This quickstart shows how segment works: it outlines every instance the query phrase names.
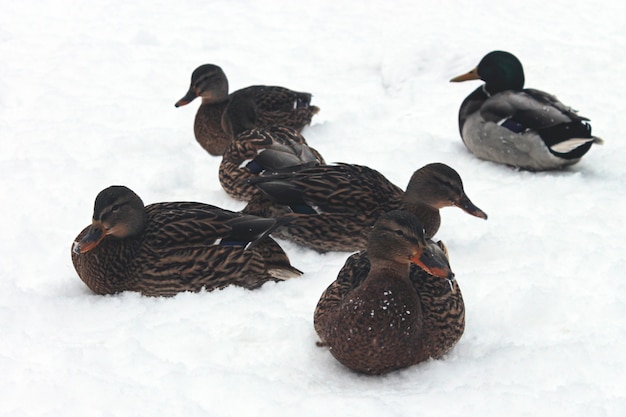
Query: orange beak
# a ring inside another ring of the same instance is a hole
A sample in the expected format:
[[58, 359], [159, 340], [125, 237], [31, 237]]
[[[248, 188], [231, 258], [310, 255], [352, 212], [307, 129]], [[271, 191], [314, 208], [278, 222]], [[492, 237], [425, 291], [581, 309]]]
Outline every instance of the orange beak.
[[447, 258], [445, 254], [438, 246], [432, 244], [422, 248], [413, 254], [411, 258], [411, 262], [419, 266], [427, 272], [436, 277], [452, 280], [454, 278], [454, 274], [451, 269]]
[[451, 79], [450, 82], [461, 82], [471, 80], [476, 80], [480, 79], [480, 75], [479, 77], [477, 70], [477, 67], [465, 74], [460, 75]]
[[179, 107], [188, 104], [195, 99], [198, 95], [195, 91], [193, 87], [190, 87], [190, 88], [183, 98], [182, 98], [175, 103], [175, 107]]
[[99, 222], [93, 222], [89, 228], [84, 236], [79, 241], [75, 241], [72, 248], [72, 251], [77, 254], [81, 254], [89, 251], [96, 247], [104, 238], [107, 234], [103, 225]]

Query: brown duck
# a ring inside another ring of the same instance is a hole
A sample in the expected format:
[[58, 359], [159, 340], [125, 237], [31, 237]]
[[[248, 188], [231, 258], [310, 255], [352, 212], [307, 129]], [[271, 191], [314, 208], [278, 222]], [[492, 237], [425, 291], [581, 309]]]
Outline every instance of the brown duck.
[[441, 220], [439, 209], [448, 206], [456, 206], [476, 217], [487, 219], [487, 214], [473, 204], [465, 193], [460, 176], [453, 168], [441, 163], [431, 163], [417, 170], [411, 178], [405, 192], [385, 178], [381, 173], [365, 166], [346, 164], [320, 166], [301, 170], [293, 173], [267, 176], [250, 180], [263, 192], [263, 196], [253, 198], [243, 212], [267, 217], [286, 216], [292, 220], [273, 235], [313, 249], [322, 253], [330, 251], [355, 251], [365, 249], [369, 232], [376, 221], [383, 213], [398, 209], [406, 210], [416, 215], [425, 228], [426, 237], [431, 238], [439, 228]]
[[221, 157], [232, 139], [221, 127], [222, 115], [231, 97], [240, 94], [245, 94], [253, 98], [258, 108], [257, 126], [264, 127], [276, 125], [290, 127], [300, 131], [311, 122], [312, 117], [318, 112], [319, 108], [310, 104], [312, 94], [293, 91], [283, 87], [258, 85], [249, 87], [236, 91], [229, 95], [228, 81], [224, 72], [218, 65], [206, 64], [195, 69], [192, 74], [190, 89], [174, 106], [178, 107], [188, 104], [197, 97], [202, 97], [202, 102], [195, 117], [194, 132], [196, 139], [204, 149], [212, 155]]
[[291, 266], [287, 254], [267, 235], [281, 224], [281, 220], [260, 218], [230, 211], [206, 204], [191, 202], [174, 202], [158, 203], [145, 206], [139, 196], [125, 186], [111, 186], [100, 192], [96, 198], [92, 223], [78, 235], [72, 247], [72, 260], [79, 277], [95, 294], [112, 294], [124, 291], [136, 291], [148, 296], [170, 296], [186, 291], [211, 290], [231, 285], [254, 289], [269, 281], [278, 281], [301, 275], [300, 271]]
[[327, 346], [334, 357], [345, 366], [356, 371], [369, 374], [379, 374], [407, 367], [431, 358], [441, 358], [463, 335], [465, 318], [462, 295], [450, 269], [444, 245], [426, 241], [419, 219], [405, 211], [392, 211], [381, 216], [370, 233], [367, 251], [354, 254], [348, 259], [335, 280], [321, 296], [314, 313], [314, 327], [321, 340], [320, 346]]
[[232, 97], [223, 115], [222, 124], [224, 131], [232, 135], [233, 139], [225, 151], [219, 170], [219, 181], [223, 188], [232, 198], [247, 201], [261, 191], [249, 182], [250, 179], [269, 172], [293, 172], [300, 169], [325, 164], [321, 155], [314, 149], [309, 147], [305, 139], [298, 130], [285, 126], [255, 127], [258, 116], [256, 103], [249, 95], [239, 94]]

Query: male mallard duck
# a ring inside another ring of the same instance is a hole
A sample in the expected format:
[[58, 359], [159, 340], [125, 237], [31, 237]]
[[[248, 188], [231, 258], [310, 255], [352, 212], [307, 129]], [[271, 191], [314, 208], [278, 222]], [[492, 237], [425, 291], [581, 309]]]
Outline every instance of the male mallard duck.
[[467, 148], [480, 158], [524, 169], [537, 171], [555, 169], [577, 163], [590, 148], [593, 143], [600, 144], [602, 140], [591, 135], [591, 126], [587, 123], [588, 119], [579, 115], [572, 109], [562, 103], [554, 96], [539, 90], [523, 88], [525, 79], [522, 64], [513, 54], [501, 51], [495, 51], [486, 55], [480, 62], [477, 67], [468, 73], [453, 78], [451, 82], [481, 79], [486, 83], [478, 88], [463, 101], [459, 114], [459, 127], [461, 136]]
[[366, 252], [357, 253], [349, 257], [337, 278], [321, 296], [314, 313], [314, 327], [321, 340], [320, 345], [329, 347], [331, 353], [339, 362], [356, 371], [371, 374], [379, 374], [413, 365], [431, 358], [440, 358], [462, 337], [465, 319], [463, 298], [449, 266], [447, 255], [439, 246], [426, 240], [420, 223], [416, 217], [406, 211], [392, 211], [381, 216], [370, 233]]
[[302, 273], [291, 266], [287, 257], [278, 244], [267, 235], [282, 222], [275, 219], [266, 219], [225, 210], [206, 204], [190, 202], [178, 202], [158, 203], [145, 206], [139, 196], [125, 186], [111, 186], [100, 192], [96, 198], [92, 223], [77, 236], [72, 248], [72, 261], [79, 276], [92, 291], [98, 294], [110, 294], [126, 291], [136, 291], [148, 296], [171, 296], [184, 291], [212, 290], [233, 284], [253, 290], [268, 281], [278, 281], [297, 276]]
[[283, 126], [274, 126], [262, 128], [255, 127], [257, 119], [257, 105], [251, 97], [243, 94], [238, 94], [232, 98], [223, 114], [222, 125], [225, 131], [232, 135], [233, 139], [224, 153], [219, 170], [219, 181], [225, 191], [234, 198], [247, 201], [260, 192], [256, 187], [250, 184], [248, 180], [265, 172], [291, 172], [307, 167], [311, 167], [325, 163], [320, 154], [314, 149], [308, 146], [304, 137], [295, 129]]
[[268, 217], [286, 216], [291, 220], [274, 235], [289, 240], [323, 253], [329, 251], [353, 251], [365, 249], [369, 232], [376, 221], [383, 213], [397, 209], [404, 209], [416, 215], [424, 226], [427, 237], [432, 237], [439, 228], [441, 220], [439, 209], [448, 206], [456, 206], [474, 216], [486, 219], [488, 215], [473, 204], [464, 192], [462, 181], [458, 173], [450, 167], [441, 163], [431, 163], [417, 170], [411, 178], [405, 192], [385, 178], [381, 173], [365, 166], [347, 164], [329, 165], [305, 169], [289, 174], [278, 174], [250, 180], [263, 192], [263, 196], [253, 198], [243, 212]]
[[228, 96], [228, 81], [224, 72], [218, 65], [206, 64], [195, 69], [192, 74], [190, 87], [186, 95], [174, 105], [178, 107], [188, 104], [197, 97], [202, 97], [202, 102], [195, 117], [194, 130], [196, 139], [205, 150], [214, 156], [222, 156], [232, 138], [223, 131], [221, 124], [222, 114], [228, 103], [230, 97], [239, 94], [246, 94], [253, 98], [258, 108], [258, 115], [257, 126], [264, 127], [275, 125], [291, 127], [299, 131], [311, 122], [313, 115], [320, 111], [318, 107], [310, 105], [311, 93], [293, 91], [286, 88], [275, 86], [252, 86], [237, 91]]

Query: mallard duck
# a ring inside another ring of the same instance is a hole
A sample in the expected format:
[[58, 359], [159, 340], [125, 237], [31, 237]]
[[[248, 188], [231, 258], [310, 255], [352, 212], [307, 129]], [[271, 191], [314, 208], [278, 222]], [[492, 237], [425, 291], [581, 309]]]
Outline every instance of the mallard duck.
[[196, 139], [204, 149], [212, 155], [222, 156], [232, 138], [221, 127], [222, 114], [228, 103], [230, 97], [239, 94], [246, 94], [253, 98], [258, 108], [257, 126], [264, 127], [276, 125], [290, 127], [300, 131], [311, 122], [312, 117], [318, 112], [319, 108], [310, 104], [312, 94], [293, 91], [283, 87], [258, 85], [249, 87], [236, 91], [229, 95], [228, 81], [224, 72], [218, 65], [206, 64], [200, 66], [193, 71], [189, 90], [174, 106], [179, 107], [189, 103], [197, 97], [202, 97], [202, 102], [195, 117], [194, 130]]
[[427, 237], [432, 238], [439, 228], [441, 220], [439, 209], [448, 206], [456, 206], [476, 217], [487, 219], [487, 214], [472, 203], [466, 194], [460, 176], [454, 169], [442, 163], [431, 163], [417, 170], [412, 176], [405, 192], [385, 178], [380, 172], [365, 166], [348, 164], [327, 165], [304, 169], [293, 173], [258, 177], [251, 181], [263, 192], [262, 196], [253, 198], [243, 211], [247, 213], [270, 217], [287, 216], [291, 221], [275, 233], [276, 237], [289, 240], [322, 253], [330, 251], [355, 251], [365, 249], [369, 231], [380, 215], [391, 210], [404, 209], [416, 215], [424, 226]]
[[431, 358], [441, 358], [462, 336], [465, 322], [464, 305], [461, 293], [450, 268], [444, 246], [426, 240], [419, 220], [409, 212], [396, 210], [384, 214], [375, 224], [369, 236], [367, 251], [357, 253], [349, 257], [336, 279], [321, 296], [314, 313], [314, 327], [321, 340], [320, 346], [328, 346], [331, 353], [339, 362], [353, 370], [369, 374], [379, 374], [413, 365]]
[[522, 64], [514, 55], [503, 51], [493, 51], [485, 56], [480, 62], [477, 67], [468, 73], [453, 78], [451, 82], [481, 79], [486, 83], [475, 90], [462, 103], [459, 114], [459, 127], [461, 136], [466, 147], [479, 158], [520, 168], [535, 171], [556, 169], [577, 163], [593, 144], [601, 144], [602, 140], [591, 135], [591, 128], [587, 118], [578, 115], [576, 111], [562, 103], [554, 96], [539, 90], [523, 88], [525, 80]]
[[231, 135], [233, 139], [224, 153], [219, 170], [219, 181], [225, 191], [234, 198], [247, 201], [260, 192], [256, 187], [250, 184], [248, 180], [265, 172], [292, 172], [307, 167], [311, 167], [325, 163], [321, 155], [314, 149], [309, 147], [304, 137], [295, 129], [284, 126], [256, 127], [257, 113], [257, 105], [252, 98], [244, 94], [234, 95], [223, 114], [222, 125], [225, 131]]
[[282, 221], [237, 213], [206, 204], [191, 202], [171, 202], [151, 204], [145, 207], [139, 196], [126, 186], [111, 186], [100, 192], [96, 198], [92, 223], [78, 235], [72, 247], [72, 260], [79, 277], [95, 294], [112, 294], [124, 291], [136, 291], [148, 296], [171, 296], [184, 291], [210, 290], [232, 285], [253, 289], [268, 281], [278, 281], [301, 275], [300, 271], [291, 266], [287, 257], [278, 244], [268, 236]]

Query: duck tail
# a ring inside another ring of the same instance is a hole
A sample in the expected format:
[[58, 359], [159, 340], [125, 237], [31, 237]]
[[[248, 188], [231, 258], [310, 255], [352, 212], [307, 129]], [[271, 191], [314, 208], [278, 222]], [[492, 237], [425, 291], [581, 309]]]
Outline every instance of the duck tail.
[[268, 236], [257, 242], [254, 250], [260, 253], [265, 261], [267, 266], [267, 273], [277, 280], [284, 280], [297, 277], [303, 274], [303, 272], [292, 266], [287, 255], [279, 244], [275, 240]]
[[277, 268], [268, 267], [268, 272], [271, 276], [277, 280], [282, 281], [289, 279], [294, 278], [301, 276], [303, 272], [292, 266], [282, 266]]
[[550, 150], [559, 154], [568, 154], [575, 151], [584, 146], [586, 146], [585, 153], [592, 143], [601, 144], [603, 143], [602, 139], [594, 137], [589, 138], [571, 138], [558, 143], [552, 146], [550, 146]]

